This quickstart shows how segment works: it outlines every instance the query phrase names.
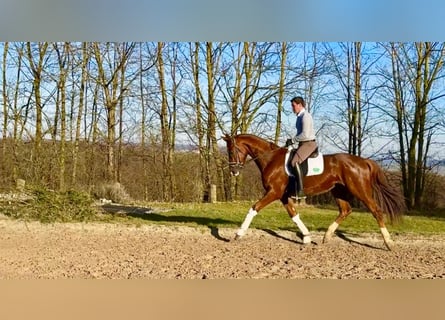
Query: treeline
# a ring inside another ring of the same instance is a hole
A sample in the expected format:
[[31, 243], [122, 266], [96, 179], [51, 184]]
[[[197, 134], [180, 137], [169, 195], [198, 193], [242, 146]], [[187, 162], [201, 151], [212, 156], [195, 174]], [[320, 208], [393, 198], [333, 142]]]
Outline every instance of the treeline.
[[[231, 178], [227, 172], [227, 163], [219, 139], [222, 133], [255, 133], [279, 143], [295, 132], [286, 120], [290, 112], [288, 100], [295, 95], [303, 95], [316, 120], [320, 144], [323, 149], [393, 160], [400, 174], [400, 184], [409, 208], [419, 208], [427, 203], [427, 190], [431, 186], [435, 160], [439, 160], [445, 123], [442, 105], [444, 101], [443, 80], [444, 43], [258, 43], [254, 42], [234, 43], [111, 43], [81, 42], [47, 43], [14, 42], [1, 44], [1, 146], [0, 181], [4, 187], [11, 187], [17, 179], [59, 190], [78, 188], [89, 190], [101, 184], [119, 182], [137, 199], [165, 201], [203, 201], [213, 184], [217, 186], [219, 200], [257, 198], [262, 191], [256, 168], [240, 178]], [[195, 152], [183, 152], [177, 148], [184, 145]]]
[[[125, 144], [122, 148], [122, 160], [120, 164], [120, 177], [118, 186], [114, 187], [114, 182], [107, 179], [108, 172], [105, 164], [107, 160], [107, 145], [98, 143], [92, 146], [82, 141], [77, 147], [78, 158], [76, 163], [77, 167], [77, 173], [74, 180], [72, 173], [74, 164], [73, 157], [66, 157], [64, 178], [60, 178], [59, 161], [60, 143], [47, 140], [42, 141], [42, 152], [38, 168], [36, 162], [29, 160], [33, 153], [33, 143], [21, 143], [15, 146], [10, 139], [2, 143], [0, 148], [6, 147], [6, 152], [10, 153], [14, 147], [20, 156], [16, 163], [2, 160], [2, 179], [6, 180], [7, 172], [13, 168], [20, 172], [20, 179], [24, 180], [29, 187], [43, 187], [54, 191], [60, 180], [64, 179], [71, 189], [86, 191], [95, 197], [112, 199], [116, 202], [130, 200], [163, 201], [161, 190], [165, 182], [161, 158], [161, 149], [159, 145], [153, 146], [147, 146], [144, 151], [137, 145]], [[172, 178], [175, 187], [174, 197], [170, 201], [183, 202], [206, 202], [211, 200], [208, 190], [204, 190], [198, 178], [200, 176], [199, 155], [194, 149], [174, 152]], [[217, 200], [221, 201], [230, 200], [255, 200], [263, 194], [260, 173], [252, 161], [245, 166], [243, 175], [239, 179], [239, 185], [238, 195], [233, 197], [223, 192], [217, 193]], [[224, 170], [224, 178], [225, 184], [221, 190], [230, 189], [230, 182], [231, 178], [228, 170]], [[75, 150], [75, 146], [68, 141], [65, 146], [65, 152], [71, 156]], [[3, 185], [0, 190], [6, 190], [16, 187], [11, 179], [8, 183]]]

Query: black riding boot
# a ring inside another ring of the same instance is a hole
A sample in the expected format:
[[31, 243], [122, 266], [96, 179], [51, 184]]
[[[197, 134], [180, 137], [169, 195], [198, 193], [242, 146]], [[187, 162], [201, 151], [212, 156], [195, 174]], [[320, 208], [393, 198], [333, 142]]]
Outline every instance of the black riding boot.
[[296, 200], [302, 200], [306, 198], [306, 197], [303, 191], [303, 177], [300, 166], [297, 162], [294, 166], [295, 173], [296, 177], [295, 176], [296, 184]]

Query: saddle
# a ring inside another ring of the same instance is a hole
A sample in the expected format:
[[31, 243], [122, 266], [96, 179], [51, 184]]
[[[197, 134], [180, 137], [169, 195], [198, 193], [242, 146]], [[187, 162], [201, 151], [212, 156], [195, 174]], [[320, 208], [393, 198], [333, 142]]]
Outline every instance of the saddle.
[[[323, 155], [317, 147], [311, 155], [304, 161], [300, 165], [303, 177], [308, 176], [320, 174], [322, 173], [324, 168]], [[297, 150], [298, 149], [288, 149], [285, 158], [285, 167], [286, 173], [290, 176], [294, 176], [294, 169], [291, 162]]]

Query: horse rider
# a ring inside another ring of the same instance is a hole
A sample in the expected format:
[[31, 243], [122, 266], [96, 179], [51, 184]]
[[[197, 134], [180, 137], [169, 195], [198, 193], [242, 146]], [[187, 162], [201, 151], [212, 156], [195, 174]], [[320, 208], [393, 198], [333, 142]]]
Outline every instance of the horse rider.
[[298, 96], [291, 99], [291, 104], [293, 112], [297, 115], [296, 122], [296, 135], [291, 139], [287, 139], [286, 143], [286, 147], [292, 146], [296, 151], [291, 162], [292, 166], [294, 167], [296, 179], [296, 193], [295, 200], [304, 200], [306, 197], [303, 190], [303, 177], [300, 164], [304, 161], [317, 149], [317, 144], [315, 138], [315, 131], [313, 125], [313, 119], [310, 113], [305, 108], [305, 102], [303, 98]]

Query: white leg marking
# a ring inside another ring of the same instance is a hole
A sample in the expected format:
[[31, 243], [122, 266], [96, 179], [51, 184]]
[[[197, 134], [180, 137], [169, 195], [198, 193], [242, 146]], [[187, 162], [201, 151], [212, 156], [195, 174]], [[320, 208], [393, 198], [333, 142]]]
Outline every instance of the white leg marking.
[[253, 219], [257, 214], [258, 212], [252, 208], [251, 207], [243, 222], [240, 228], [237, 232], [236, 234], [240, 237], [243, 236], [249, 227]]
[[326, 234], [330, 237], [335, 232], [339, 225], [338, 223], [334, 221], [329, 227], [327, 231], [326, 230]]
[[388, 250], [392, 250], [393, 244], [393, 242], [390, 236], [388, 231], [387, 231], [386, 227], [382, 227], [384, 228], [380, 228], [382, 234], [384, 239], [384, 242]]
[[380, 228], [382, 234], [385, 242], [390, 243], [392, 242], [390, 235], [386, 227], [382, 227], [384, 228]]
[[302, 221], [299, 216], [299, 214], [298, 214], [292, 218], [292, 219], [302, 233], [303, 235], [303, 242], [304, 244], [311, 243], [311, 239], [309, 233], [309, 231]]
[[324, 236], [323, 242], [325, 243], [331, 240], [333, 234], [338, 227], [339, 225], [338, 223], [334, 221], [328, 228]]

